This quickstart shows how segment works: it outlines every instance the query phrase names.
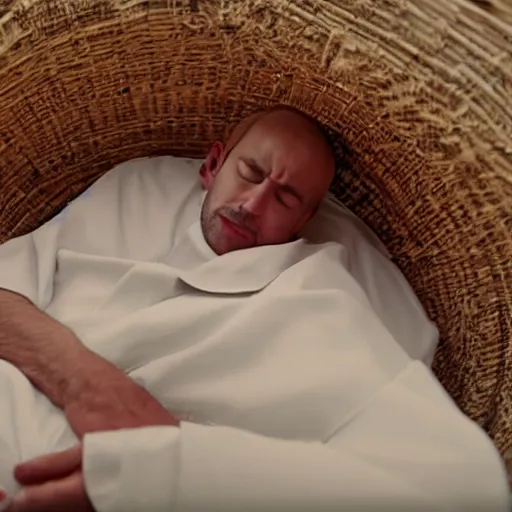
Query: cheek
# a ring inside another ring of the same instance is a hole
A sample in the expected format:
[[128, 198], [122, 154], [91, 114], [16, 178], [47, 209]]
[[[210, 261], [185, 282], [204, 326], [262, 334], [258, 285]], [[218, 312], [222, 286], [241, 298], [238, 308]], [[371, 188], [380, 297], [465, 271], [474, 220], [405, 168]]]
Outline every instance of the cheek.
[[212, 188], [212, 202], [218, 207], [228, 205], [234, 200], [235, 200], [239, 192], [236, 180], [228, 175], [219, 174]]
[[267, 243], [281, 243], [289, 240], [297, 233], [298, 229], [299, 217], [287, 211], [278, 211], [274, 212], [270, 212], [265, 221], [261, 231], [261, 236]]

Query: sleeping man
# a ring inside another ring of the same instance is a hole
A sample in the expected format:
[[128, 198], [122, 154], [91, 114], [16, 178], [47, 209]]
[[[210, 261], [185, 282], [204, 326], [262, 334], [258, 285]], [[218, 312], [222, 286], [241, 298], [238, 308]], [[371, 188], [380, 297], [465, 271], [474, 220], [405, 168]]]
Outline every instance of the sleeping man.
[[402, 276], [375, 244], [358, 245], [359, 232], [341, 229], [345, 240], [315, 241], [302, 234], [321, 212], [333, 212], [323, 198], [334, 175], [334, 157], [318, 126], [302, 114], [288, 109], [276, 109], [243, 120], [224, 145], [216, 141], [203, 163], [167, 157], [127, 162], [110, 171], [56, 217], [32, 233], [0, 245], [0, 478], [4, 504], [10, 512], [101, 512], [316, 511], [506, 511], [508, 506], [505, 467], [487, 434], [460, 412], [429, 369], [437, 334]]

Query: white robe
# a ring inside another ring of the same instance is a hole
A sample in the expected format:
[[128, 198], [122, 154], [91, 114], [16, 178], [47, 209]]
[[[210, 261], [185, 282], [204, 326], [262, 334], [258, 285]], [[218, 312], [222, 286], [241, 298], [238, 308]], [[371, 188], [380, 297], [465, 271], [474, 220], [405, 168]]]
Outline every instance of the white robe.
[[[183, 420], [180, 427], [154, 427], [88, 434], [84, 442], [84, 474], [88, 493], [98, 512], [153, 512], [262, 511], [416, 510], [505, 511], [509, 505], [504, 465], [488, 436], [459, 411], [423, 361], [395, 338], [403, 331], [386, 326], [387, 319], [379, 317], [366, 291], [351, 272], [347, 248], [337, 243], [313, 244], [302, 239], [282, 246], [264, 247], [215, 256], [203, 238], [197, 218], [202, 199], [194, 162], [154, 159], [151, 171], [141, 172], [138, 161], [127, 162], [102, 178], [86, 193], [38, 231], [0, 246], [0, 287], [19, 292], [74, 331], [85, 345], [120, 368]], [[72, 446], [76, 440], [63, 415], [11, 365], [0, 360], [0, 481], [11, 493], [17, 489], [9, 474], [15, 462]]]

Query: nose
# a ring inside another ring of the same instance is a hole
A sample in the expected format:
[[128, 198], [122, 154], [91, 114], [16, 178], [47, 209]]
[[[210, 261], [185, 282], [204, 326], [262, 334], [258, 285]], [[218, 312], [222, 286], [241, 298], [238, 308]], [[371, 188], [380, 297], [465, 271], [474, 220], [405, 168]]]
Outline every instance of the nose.
[[265, 211], [269, 205], [271, 200], [272, 190], [271, 184], [265, 181], [257, 185], [256, 185], [249, 190], [242, 206], [244, 210], [256, 216], [261, 216]]

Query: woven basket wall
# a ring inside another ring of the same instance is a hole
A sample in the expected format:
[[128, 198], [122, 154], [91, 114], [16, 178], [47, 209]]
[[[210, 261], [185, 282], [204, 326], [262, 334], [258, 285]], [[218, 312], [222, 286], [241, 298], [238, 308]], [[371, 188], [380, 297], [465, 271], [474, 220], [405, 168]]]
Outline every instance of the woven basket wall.
[[508, 0], [470, 2], [466, 0], [203, 0], [1, 0], [0, 11], [0, 241], [28, 232], [43, 223], [114, 164], [137, 156], [163, 154], [203, 156], [214, 139], [223, 137], [234, 123], [251, 112], [282, 102], [297, 107], [321, 120], [338, 135], [339, 167], [333, 191], [380, 235], [441, 331], [441, 343], [435, 359], [435, 372], [461, 408], [487, 430], [506, 459], [512, 459], [512, 99], [512, 17]]

